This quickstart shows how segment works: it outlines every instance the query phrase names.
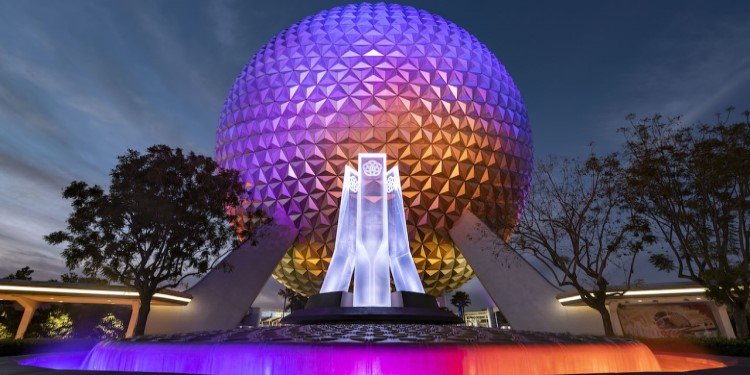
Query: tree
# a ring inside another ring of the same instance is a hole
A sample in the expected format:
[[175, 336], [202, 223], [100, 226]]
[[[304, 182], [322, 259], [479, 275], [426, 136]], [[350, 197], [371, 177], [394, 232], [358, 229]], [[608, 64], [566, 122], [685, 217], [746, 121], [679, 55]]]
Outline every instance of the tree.
[[640, 219], [627, 207], [621, 193], [622, 182], [618, 158], [615, 154], [602, 157], [591, 156], [586, 160], [549, 157], [538, 164], [528, 202], [508, 245], [520, 253], [531, 256], [536, 259], [548, 270], [559, 286], [571, 287], [579, 293], [583, 303], [597, 311], [601, 317], [605, 334], [609, 336], [614, 335], [611, 319], [606, 306], [611, 278], [621, 271], [624, 275], [625, 289], [629, 289], [636, 257], [644, 250], [644, 244], [653, 242], [653, 237], [646, 222]]
[[[176, 287], [188, 277], [199, 277], [216, 266], [230, 272], [232, 266], [220, 260], [230, 251], [234, 237], [227, 208], [239, 206], [242, 198], [247, 193], [239, 181], [238, 172], [233, 170], [221, 170], [211, 158], [162, 145], [148, 147], [146, 154], [131, 150], [118, 158], [118, 163], [111, 172], [111, 182], [107, 193], [98, 185], [89, 186], [86, 182], [74, 181], [64, 189], [63, 197], [71, 201], [73, 211], [68, 218], [66, 230], [51, 233], [44, 238], [51, 244], [67, 244], [63, 254], [67, 266], [72, 270], [80, 267], [87, 277], [100, 277], [134, 288], [139, 293], [140, 303], [135, 331], [136, 335], [143, 335], [153, 295], [163, 289]], [[268, 220], [257, 221], [259, 227]], [[254, 233], [257, 227], [248, 229]], [[260, 210], [257, 215], [263, 216]]]
[[299, 310], [304, 309], [307, 302], [308, 298], [300, 294], [289, 288], [285, 288], [279, 290], [277, 294], [284, 298], [283, 307], [284, 312], [288, 311], [293, 312]]
[[26, 266], [5, 277], [4, 279], [13, 280], [32, 280], [32, 275], [35, 271], [28, 266]]
[[293, 312], [304, 309], [308, 301], [308, 297], [295, 292], [293, 292], [288, 301], [288, 311]]
[[5, 324], [1, 323], [0, 324], [0, 340], [8, 339], [13, 337], [13, 332], [11, 332]]
[[109, 312], [103, 317], [99, 323], [95, 328], [99, 338], [106, 339], [116, 339], [124, 337], [124, 331], [125, 329], [122, 320], [118, 319], [113, 313]]
[[465, 307], [471, 305], [471, 301], [470, 296], [466, 293], [462, 291], [458, 291], [453, 294], [451, 298], [450, 303], [456, 307], [457, 307], [459, 313], [459, 317], [464, 318], [464, 311]]
[[[11, 336], [15, 333], [15, 329], [19, 324], [23, 313], [13, 308], [14, 302], [5, 300], [7, 301], [0, 301], [0, 324], [8, 331]], [[3, 334], [0, 334], [0, 338], [2, 338]]]
[[657, 115], [638, 120], [632, 115], [628, 117], [632, 126], [622, 129], [626, 139], [626, 149], [629, 165], [626, 172], [630, 193], [628, 197], [630, 204], [657, 229], [666, 249], [651, 256], [650, 261], [656, 267], [667, 272], [676, 270], [679, 277], [690, 280], [707, 288], [707, 297], [719, 303], [727, 306], [735, 321], [737, 337], [748, 338], [748, 295], [750, 291], [750, 132], [750, 112], [745, 111], [745, 121], [728, 125], [733, 108], [728, 108], [725, 119], [718, 115], [716, 124], [684, 127], [679, 117], [667, 118]]
[[62, 282], [67, 283], [95, 284], [98, 285], [108, 285], [108, 281], [106, 279], [94, 277], [80, 277], [77, 273], [73, 272], [62, 274], [60, 278]]
[[64, 339], [69, 338], [73, 332], [73, 322], [68, 314], [58, 307], [54, 307], [46, 311], [46, 316], [40, 327], [43, 337]]
[[276, 294], [282, 297], [283, 297], [282, 312], [286, 312], [287, 308], [287, 299], [294, 293], [296, 293], [294, 291], [288, 288], [279, 289], [278, 293]]
[[73, 272], [69, 272], [71, 273], [66, 273], [61, 275], [61, 281], [65, 283], [78, 283], [80, 278], [79, 275]]

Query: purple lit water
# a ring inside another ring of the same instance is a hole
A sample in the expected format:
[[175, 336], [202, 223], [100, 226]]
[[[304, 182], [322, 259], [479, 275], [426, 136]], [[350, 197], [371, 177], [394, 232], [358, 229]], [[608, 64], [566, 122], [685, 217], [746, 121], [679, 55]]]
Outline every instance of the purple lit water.
[[188, 343], [101, 342], [83, 360], [80, 355], [59, 355], [26, 360], [22, 364], [61, 369], [156, 372], [169, 372], [203, 374], [411, 374], [428, 373], [432, 375], [451, 374], [528, 374], [659, 371], [659, 364], [649, 349], [640, 343], [616, 344], [505, 345], [366, 344], [330, 344]]

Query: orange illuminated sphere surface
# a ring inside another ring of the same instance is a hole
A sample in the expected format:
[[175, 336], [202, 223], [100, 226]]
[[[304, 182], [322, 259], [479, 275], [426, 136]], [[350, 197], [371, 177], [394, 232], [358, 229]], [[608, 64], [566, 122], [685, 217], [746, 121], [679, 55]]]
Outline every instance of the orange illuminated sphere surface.
[[532, 165], [531, 129], [521, 95], [506, 69], [486, 47], [465, 30], [439, 16], [415, 8], [390, 4], [356, 4], [324, 11], [306, 18], [278, 34], [259, 51], [242, 70], [228, 94], [217, 128], [216, 157], [222, 167], [237, 169], [253, 193], [253, 204], [262, 206], [270, 215], [287, 215], [299, 229], [299, 235], [274, 272], [274, 277], [286, 286], [307, 295], [318, 293], [333, 253], [344, 166], [355, 167], [359, 152], [386, 152], [389, 163], [399, 166], [413, 257], [427, 293], [436, 295], [459, 287], [473, 276], [473, 271], [447, 232], [463, 211], [469, 209], [502, 235], [508, 235], [522, 209], [530, 183]]

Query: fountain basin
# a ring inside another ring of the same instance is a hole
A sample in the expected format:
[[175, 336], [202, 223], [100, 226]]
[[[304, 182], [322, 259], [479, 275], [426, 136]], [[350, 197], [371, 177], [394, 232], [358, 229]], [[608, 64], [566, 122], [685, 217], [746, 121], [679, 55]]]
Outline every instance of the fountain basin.
[[[410, 374], [420, 373], [441, 374], [519, 374], [653, 372], [662, 371], [659, 362], [649, 348], [634, 340], [560, 334], [515, 331], [487, 328], [446, 325], [358, 323], [354, 324], [324, 324], [253, 328], [163, 336], [151, 336], [130, 340], [101, 342], [85, 356], [78, 355], [77, 361], [64, 355], [31, 357], [20, 361], [25, 365], [62, 369], [209, 374]], [[704, 363], [702, 368], [721, 367]]]

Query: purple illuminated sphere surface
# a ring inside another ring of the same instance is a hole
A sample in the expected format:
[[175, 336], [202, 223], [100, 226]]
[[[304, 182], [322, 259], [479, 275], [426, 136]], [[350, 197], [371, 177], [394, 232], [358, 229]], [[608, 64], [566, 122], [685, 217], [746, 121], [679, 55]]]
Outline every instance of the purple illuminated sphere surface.
[[288, 217], [300, 231], [299, 237], [273, 273], [285, 285], [307, 295], [318, 292], [332, 255], [344, 165], [356, 166], [357, 154], [363, 152], [383, 152], [400, 171], [413, 257], [427, 293], [436, 295], [456, 288], [471, 278], [474, 273], [447, 233], [453, 223], [467, 208], [504, 236], [509, 233], [521, 211], [529, 187], [533, 153], [530, 127], [521, 95], [501, 62], [470, 33], [441, 17], [415, 8], [391, 4], [358, 4], [330, 9], [306, 18], [278, 34], [259, 51], [242, 70], [228, 94], [217, 129], [216, 157], [222, 167], [237, 169], [253, 194], [253, 203], [275, 216]]

